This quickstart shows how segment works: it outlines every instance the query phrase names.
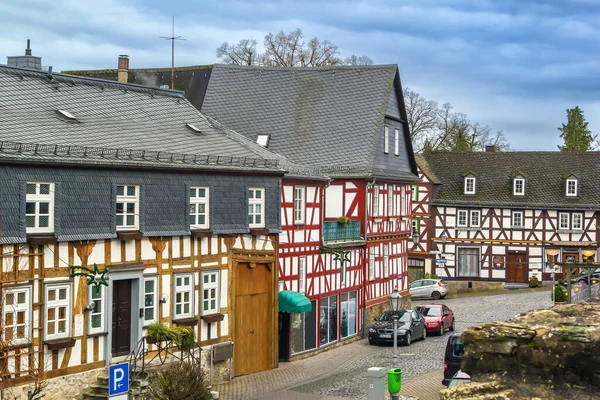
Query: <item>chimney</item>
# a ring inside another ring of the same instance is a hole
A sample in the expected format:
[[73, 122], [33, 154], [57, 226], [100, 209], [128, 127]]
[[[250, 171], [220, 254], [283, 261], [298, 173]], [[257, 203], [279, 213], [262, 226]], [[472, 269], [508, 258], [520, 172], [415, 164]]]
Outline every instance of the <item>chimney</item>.
[[30, 39], [27, 39], [27, 48], [25, 50], [25, 54], [26, 56], [30, 56], [32, 55], [32, 51], [30, 47]]
[[10, 67], [25, 68], [27, 69], [42, 70], [42, 66], [41, 57], [36, 57], [32, 55], [32, 50], [30, 47], [30, 39], [27, 39], [27, 47], [25, 50], [25, 55], [21, 56], [11, 56], [7, 57], [7, 65]]
[[498, 152], [499, 150], [498, 146], [494, 145], [486, 145], [485, 148], [485, 152]]
[[127, 83], [128, 81], [129, 60], [128, 55], [119, 55], [118, 62], [118, 81]]

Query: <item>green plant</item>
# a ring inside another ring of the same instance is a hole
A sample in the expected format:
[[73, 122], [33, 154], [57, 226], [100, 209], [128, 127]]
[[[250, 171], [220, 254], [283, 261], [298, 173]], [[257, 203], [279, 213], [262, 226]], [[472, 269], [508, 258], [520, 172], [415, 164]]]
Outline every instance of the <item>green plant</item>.
[[206, 374], [199, 363], [192, 363], [180, 361], [168, 364], [168, 366], [153, 373], [150, 377], [148, 398], [152, 400], [206, 400], [211, 398], [210, 392], [206, 378]]
[[439, 276], [437, 274], [433, 273], [425, 273], [422, 279], [439, 279]]
[[166, 340], [171, 339], [170, 329], [166, 326], [159, 322], [154, 322], [148, 326], [147, 335], [159, 341], [163, 341]]
[[191, 327], [181, 326], [176, 326], [169, 329], [171, 338], [178, 346], [183, 352], [189, 352], [193, 348], [195, 341], [195, 336], [194, 331]]
[[532, 275], [532, 276], [529, 280], [529, 287], [531, 288], [535, 288], [540, 286], [541, 284], [537, 277], [537, 275]]
[[337, 222], [344, 225], [350, 225], [351, 221], [350, 218], [349, 218], [345, 216], [342, 216], [338, 218]]
[[559, 285], [556, 285], [552, 293], [551, 294], [551, 298], [554, 297], [554, 302], [565, 302], [567, 297], [566, 291]]

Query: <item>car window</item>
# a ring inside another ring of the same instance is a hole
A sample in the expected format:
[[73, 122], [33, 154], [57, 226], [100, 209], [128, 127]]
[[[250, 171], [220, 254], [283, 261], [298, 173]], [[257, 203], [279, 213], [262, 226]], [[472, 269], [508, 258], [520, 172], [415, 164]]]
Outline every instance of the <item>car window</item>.
[[424, 316], [437, 317], [441, 316], [441, 307], [422, 307], [420, 310]]
[[432, 280], [427, 280], [425, 284], [424, 283], [424, 287], [426, 284], [426, 286], [435, 285], [436, 283], [436, 281]]
[[[385, 311], [387, 312], [382, 313], [378, 320], [381, 321], [392, 322], [394, 313], [390, 311]], [[402, 311], [395, 313], [400, 316], [399, 317], [398, 321], [401, 322], [410, 322], [410, 312]]]
[[447, 282], [442, 279], [440, 281], [443, 285], [447, 285]]
[[443, 307], [443, 311], [444, 313], [448, 313], [448, 314], [450, 313], [450, 309], [448, 307], [444, 306]]
[[420, 287], [423, 283], [423, 281], [416, 281], [410, 284], [410, 288]]
[[462, 357], [464, 353], [464, 346], [461, 340], [459, 339], [457, 339], [453, 346], [453, 355], [458, 357]]
[[412, 315], [413, 320], [418, 320], [419, 318], [419, 316], [418, 316], [416, 311], [414, 311], [413, 310]]

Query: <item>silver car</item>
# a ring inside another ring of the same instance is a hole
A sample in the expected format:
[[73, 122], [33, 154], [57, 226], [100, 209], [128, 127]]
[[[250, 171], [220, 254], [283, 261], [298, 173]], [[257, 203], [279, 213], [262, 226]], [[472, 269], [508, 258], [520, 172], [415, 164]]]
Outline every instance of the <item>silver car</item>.
[[416, 298], [431, 298], [437, 300], [445, 298], [448, 293], [448, 285], [444, 280], [440, 279], [423, 279], [412, 282], [409, 286], [409, 290], [411, 297]]

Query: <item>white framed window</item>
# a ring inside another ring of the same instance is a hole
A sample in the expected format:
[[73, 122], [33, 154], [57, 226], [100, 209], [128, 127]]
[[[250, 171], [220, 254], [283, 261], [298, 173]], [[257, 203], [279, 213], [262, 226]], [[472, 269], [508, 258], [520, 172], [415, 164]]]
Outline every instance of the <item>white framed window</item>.
[[306, 289], [306, 256], [302, 256], [300, 257], [299, 258], [299, 273], [298, 271], [299, 279], [299, 284], [298, 289], [299, 293], [305, 293]]
[[394, 153], [397, 157], [399, 154], [399, 130], [396, 128], [394, 131]]
[[190, 199], [190, 228], [196, 228], [205, 229], [209, 228], [209, 187], [190, 187], [189, 191]]
[[387, 192], [388, 200], [388, 216], [393, 216], [394, 214], [394, 204], [393, 199], [394, 201], [394, 194], [393, 187], [391, 184], [388, 188], [388, 194]]
[[380, 258], [380, 251], [379, 246], [376, 246], [371, 249], [374, 253], [374, 264], [375, 274], [375, 278], [379, 278], [381, 275], [381, 271], [380, 266], [381, 260], [377, 260]]
[[159, 303], [158, 294], [158, 277], [154, 276], [144, 278], [144, 325], [148, 325], [154, 322], [158, 321], [159, 312], [158, 307]]
[[26, 205], [25, 209], [26, 217], [26, 233], [52, 233], [54, 230], [54, 183], [40, 183], [28, 182], [26, 185]]
[[475, 277], [479, 276], [479, 272], [480, 252], [479, 248], [470, 247], [458, 248], [457, 251], [458, 276], [463, 277]]
[[384, 153], [387, 154], [389, 153], [389, 128], [386, 126], [385, 125], [384, 132]]
[[100, 286], [90, 285], [88, 288], [88, 296], [89, 304], [93, 304], [93, 308], [88, 311], [89, 315], [89, 333], [93, 334], [105, 332], [105, 326], [104, 322], [105, 318], [105, 286], [101, 285]]
[[384, 244], [383, 251], [383, 260], [384, 266], [383, 264], [384, 274], [384, 278], [388, 278], [390, 274], [389, 257], [389, 248], [387, 244]]
[[7, 344], [23, 344], [31, 342], [32, 333], [32, 328], [31, 323], [32, 319], [31, 286], [21, 286], [19, 287], [9, 287], [5, 288], [2, 311], [4, 326], [4, 334], [2, 338]]
[[116, 206], [116, 226], [117, 230], [134, 230], [139, 229], [139, 186], [135, 185], [117, 185]]
[[374, 218], [379, 216], [379, 200], [380, 193], [379, 186], [374, 186], [373, 189], [373, 214]]
[[418, 189], [418, 185], [414, 184], [412, 186], [412, 202], [414, 203], [418, 201], [419, 192]]
[[369, 280], [374, 280], [375, 278], [375, 273], [376, 269], [375, 264], [375, 247], [370, 247], [372, 248], [366, 248], [369, 253]]
[[481, 211], [477, 210], [471, 210], [470, 213], [470, 226], [473, 227], [480, 227], [481, 223]]
[[578, 194], [578, 183], [577, 179], [567, 179], [566, 182], [566, 196], [577, 196]]
[[457, 219], [456, 226], [459, 227], [467, 227], [468, 221], [468, 212], [465, 210], [458, 210], [457, 215]]
[[207, 271], [202, 273], [202, 315], [218, 314], [220, 310], [219, 297], [219, 280], [220, 271]]
[[45, 318], [45, 339], [50, 340], [71, 337], [71, 284], [52, 284], [45, 287], [45, 308], [44, 312]]
[[583, 214], [581, 213], [573, 213], [572, 216], [572, 230], [582, 230], [583, 222]]
[[180, 274], [174, 275], [175, 282], [174, 289], [174, 319], [190, 318], [194, 316], [193, 299], [194, 290], [193, 281], [193, 274]]
[[513, 211], [512, 214], [512, 219], [511, 226], [516, 228], [520, 228], [524, 226], [523, 219], [523, 212], [521, 211]]
[[476, 181], [475, 177], [465, 177], [464, 184], [464, 193], [467, 194], [475, 194], [476, 192]]
[[306, 203], [305, 198], [306, 191], [304, 186], [294, 186], [294, 224], [305, 224], [305, 207]]
[[249, 226], [250, 228], [263, 227], [265, 226], [264, 215], [264, 195], [265, 189], [261, 188], [250, 188], [248, 191], [248, 197], [249, 203], [248, 214]]
[[559, 228], [557, 229], [564, 230], [569, 230], [570, 226], [569, 225], [569, 213], [559, 213]]
[[401, 185], [400, 205], [400, 215], [402, 216], [406, 216], [407, 214], [408, 209], [407, 204], [407, 195], [406, 193], [407, 189], [405, 185]]
[[524, 195], [525, 185], [525, 180], [522, 178], [515, 178], [513, 182], [513, 195]]

